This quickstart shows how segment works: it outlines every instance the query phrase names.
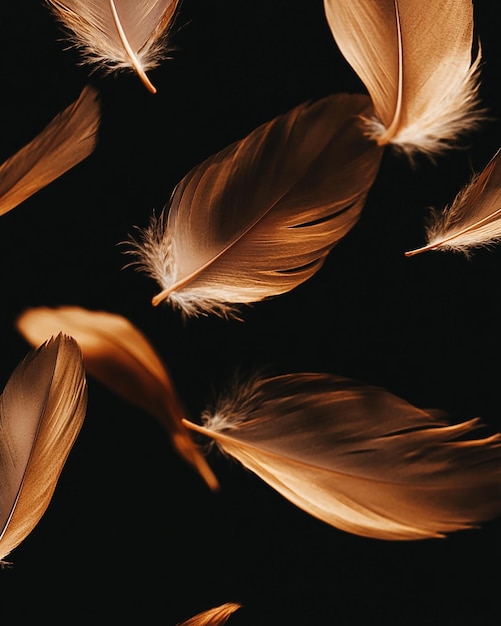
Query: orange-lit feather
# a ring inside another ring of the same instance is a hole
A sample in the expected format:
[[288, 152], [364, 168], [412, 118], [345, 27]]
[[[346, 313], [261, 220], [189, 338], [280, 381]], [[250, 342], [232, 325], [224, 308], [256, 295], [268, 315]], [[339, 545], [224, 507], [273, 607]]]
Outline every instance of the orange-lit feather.
[[72, 338], [59, 334], [28, 354], [11, 375], [0, 398], [0, 564], [21, 543], [37, 524], [48, 507], [61, 472], [82, 425], [86, 412], [87, 392], [84, 368], [80, 349]]
[[288, 375], [265, 379], [254, 379], [237, 386], [233, 392], [220, 398], [213, 410], [202, 414], [203, 426], [187, 423], [188, 427], [211, 438], [223, 452], [237, 460], [290, 501], [308, 513], [333, 526], [352, 533], [372, 538], [390, 540], [415, 540], [443, 536], [450, 532], [474, 527], [501, 514], [501, 435], [472, 437], [482, 424], [476, 419], [455, 424], [449, 423], [428, 411], [418, 409], [383, 389], [340, 377], [313, 373]]
[[101, 119], [98, 93], [92, 86], [85, 86], [78, 99], [60, 113], [31, 141], [0, 165], [0, 215], [5, 214], [86, 158], [94, 151], [97, 141], [97, 135]]
[[118, 395], [155, 417], [168, 433], [174, 447], [181, 457], [196, 469], [211, 489], [218, 489], [218, 482], [203, 456], [191, 438], [191, 434], [182, 421], [185, 416], [185, 410], [165, 365], [144, 334], [123, 316], [103, 311], [93, 311], [74, 306], [53, 308], [43, 307], [27, 309], [16, 318], [16, 329], [33, 345], [38, 345], [47, 337], [60, 332], [65, 332], [76, 339], [82, 351], [87, 372]]
[[433, 210], [426, 226], [427, 242], [425, 246], [406, 252], [406, 256], [411, 256], [430, 250], [461, 252], [468, 256], [474, 248], [491, 246], [501, 241], [501, 150], [498, 150], [483, 170], [473, 178], [459, 193], [450, 206], [441, 211]]
[[54, 14], [66, 28], [75, 44], [81, 51], [85, 62], [92, 64], [106, 71], [129, 69], [136, 72], [145, 86], [150, 92], [155, 93], [156, 89], [147, 75], [147, 71], [155, 68], [166, 55], [169, 28], [173, 23], [180, 0], [45, 0]]
[[187, 315], [214, 313], [225, 316], [234, 314], [237, 305], [254, 302], [289, 291], [315, 274], [331, 250], [357, 223], [369, 191], [378, 172], [382, 149], [362, 135], [359, 116], [372, 112], [370, 100], [366, 95], [336, 94], [312, 103], [303, 104], [259, 127], [243, 139], [222, 150], [191, 170], [176, 187], [169, 205], [160, 219], [154, 219], [138, 241], [132, 241], [132, 250], [139, 258], [137, 265], [158, 281], [163, 291], [152, 299], [155, 305], [165, 300], [181, 309]]
[[326, 18], [338, 47], [366, 87], [373, 101], [376, 116], [367, 121], [367, 133], [381, 145], [391, 144], [410, 154], [418, 150], [431, 156], [457, 144], [458, 138], [466, 131], [477, 128], [486, 113], [480, 108], [478, 71], [480, 60], [480, 52], [472, 63], [473, 29], [473, 6], [471, 0], [365, 0], [324, 0]]

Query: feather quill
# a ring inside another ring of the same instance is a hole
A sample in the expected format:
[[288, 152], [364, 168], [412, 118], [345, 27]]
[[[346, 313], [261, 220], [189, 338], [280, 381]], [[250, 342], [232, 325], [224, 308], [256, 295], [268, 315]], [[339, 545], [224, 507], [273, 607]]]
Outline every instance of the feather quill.
[[178, 624], [178, 626], [221, 626], [226, 623], [230, 616], [242, 606], [237, 603], [226, 603], [219, 606], [202, 612], [185, 621]]
[[473, 438], [472, 433], [483, 426], [478, 419], [452, 424], [439, 419], [433, 413], [416, 408], [383, 389], [336, 376], [306, 373], [251, 380], [221, 398], [213, 410], [202, 414], [203, 426], [187, 423], [188, 427], [211, 438], [224, 453], [237, 460], [290, 501], [308, 513], [333, 526], [348, 532], [372, 538], [388, 540], [413, 540], [442, 537], [449, 532], [476, 527], [479, 523], [501, 514], [501, 434]]
[[411, 256], [431, 250], [463, 252], [467, 257], [473, 248], [488, 247], [493, 245], [501, 240], [501, 149], [496, 152], [482, 172], [474, 176], [471, 180], [459, 193], [450, 206], [441, 212], [433, 210], [426, 228], [427, 242], [425, 246], [405, 252], [405, 256]]
[[100, 106], [97, 92], [92, 86], [85, 86], [78, 99], [60, 113], [45, 127], [43, 131], [17, 152], [0, 165], [0, 215], [7, 213], [90, 155], [95, 149], [100, 121]]
[[177, 185], [169, 205], [158, 220], [155, 216], [137, 241], [131, 238], [129, 252], [139, 258], [137, 265], [158, 281], [163, 290], [151, 301], [156, 305], [165, 300], [189, 315], [214, 313], [224, 316], [236, 315], [237, 305], [254, 302], [289, 291], [312, 276], [322, 265], [329, 252], [357, 222], [379, 167], [382, 149], [365, 138], [359, 127], [359, 116], [367, 114], [372, 109], [368, 95], [336, 94], [312, 103], [303, 104], [259, 127], [242, 140], [234, 143], [193, 168]]
[[44, 343], [37, 349], [30, 352], [14, 371], [8, 381], [0, 398], [0, 563], [6, 564], [5, 557], [24, 540], [37, 524], [48, 507], [63, 467], [82, 425], [86, 411], [87, 393], [84, 368], [80, 350], [74, 339], [61, 334]]
[[53, 308], [43, 307], [27, 309], [16, 318], [16, 328], [30, 344], [37, 346], [48, 336], [63, 332], [75, 338], [82, 351], [86, 372], [118, 395], [156, 418], [167, 431], [175, 449], [183, 459], [196, 469], [211, 489], [217, 490], [218, 482], [203, 456], [192, 439], [191, 434], [182, 421], [186, 414], [165, 365], [144, 334], [123, 316], [102, 311], [92, 311], [74, 306]]
[[135, 71], [146, 88], [152, 93], [157, 92], [146, 72], [156, 67], [166, 56], [168, 34], [181, 0], [45, 0], [58, 20], [64, 25], [74, 43], [82, 52], [84, 61], [109, 72], [127, 69]]
[[365, 85], [373, 101], [376, 116], [367, 120], [367, 134], [381, 145], [392, 144], [411, 156], [418, 150], [431, 157], [456, 144], [462, 133], [477, 128], [485, 116], [478, 97], [480, 50], [472, 62], [473, 30], [473, 6], [471, 0], [429, 0], [425, 3], [413, 0], [324, 0], [325, 15], [333, 36], [341, 52]]

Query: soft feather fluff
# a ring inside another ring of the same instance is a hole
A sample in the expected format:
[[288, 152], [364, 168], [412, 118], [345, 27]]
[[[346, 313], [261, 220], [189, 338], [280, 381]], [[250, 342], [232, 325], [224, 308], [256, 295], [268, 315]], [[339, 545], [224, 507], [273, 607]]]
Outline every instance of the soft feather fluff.
[[226, 603], [202, 612], [185, 621], [178, 624], [178, 626], [221, 626], [226, 623], [230, 616], [242, 606], [237, 603]]
[[405, 256], [411, 256], [430, 250], [461, 252], [468, 256], [474, 248], [491, 246], [501, 240], [501, 150], [498, 150], [481, 173], [475, 175], [472, 179], [460, 192], [449, 207], [442, 211], [433, 210], [430, 217], [426, 228], [427, 242], [425, 246], [406, 252]]
[[179, 454], [198, 471], [211, 489], [218, 489], [218, 482], [203, 456], [191, 438], [191, 434], [182, 421], [185, 416], [185, 410], [165, 365], [144, 334], [123, 316], [103, 311], [93, 311], [74, 306], [53, 308], [43, 307], [27, 309], [16, 318], [16, 327], [26, 340], [37, 347], [45, 338], [59, 332], [65, 332], [76, 339], [82, 351], [87, 372], [118, 395], [154, 416], [167, 431], [174, 447]]
[[187, 423], [188, 427], [213, 439], [222, 451], [237, 460], [301, 509], [335, 527], [359, 535], [384, 540], [413, 540], [443, 536], [452, 531], [476, 527], [480, 522], [501, 515], [501, 435], [473, 437], [482, 424], [476, 419], [454, 424], [439, 419], [431, 413], [414, 407], [383, 389], [336, 376], [308, 373], [250, 380], [217, 401], [215, 408], [202, 414], [203, 426]]
[[44, 343], [37, 349], [30, 352], [14, 371], [8, 381], [0, 398], [0, 563], [5, 564], [4, 558], [24, 540], [37, 524], [50, 503], [57, 481], [82, 425], [86, 410], [87, 392], [83, 362], [80, 350], [74, 339], [61, 334]]
[[480, 51], [472, 63], [473, 27], [473, 6], [471, 0], [377, 0], [324, 0], [325, 14], [333, 36], [340, 50], [365, 85], [373, 101], [376, 116], [367, 121], [367, 133], [381, 145], [391, 144], [410, 154], [419, 151], [432, 156], [454, 145], [463, 133], [476, 128], [486, 114], [479, 106], [478, 85], [478, 71], [480, 60]]
[[60, 113], [30, 142], [0, 165], [0, 215], [5, 214], [86, 158], [93, 152], [97, 142], [97, 135], [101, 119], [98, 93], [92, 86], [85, 86], [78, 99]]
[[382, 149], [365, 138], [361, 130], [359, 117], [372, 111], [370, 100], [366, 95], [336, 94], [312, 103], [302, 104], [260, 126], [243, 139], [222, 150], [191, 170], [176, 187], [168, 207], [159, 219], [153, 218], [138, 240], [131, 239], [131, 252], [139, 258], [137, 265], [158, 281], [163, 291], [152, 299], [155, 305], [165, 300], [189, 315], [215, 313], [223, 316], [234, 315], [238, 304], [251, 303], [289, 291], [315, 274], [331, 250], [357, 222], [379, 167]]
[[84, 61], [107, 71], [130, 69], [136, 72], [147, 89], [153, 93], [157, 92], [146, 72], [156, 67], [167, 54], [168, 33], [180, 4], [180, 0], [46, 0], [48, 6], [69, 32], [74, 43], [82, 52]]

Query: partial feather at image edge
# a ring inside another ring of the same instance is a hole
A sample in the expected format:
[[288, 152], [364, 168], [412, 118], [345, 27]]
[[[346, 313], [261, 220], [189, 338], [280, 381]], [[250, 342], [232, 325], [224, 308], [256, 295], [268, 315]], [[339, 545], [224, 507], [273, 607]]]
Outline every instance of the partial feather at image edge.
[[98, 139], [98, 132], [101, 120], [101, 109], [98, 91], [88, 84], [83, 89], [78, 99], [60, 113], [32, 140], [0, 165], [0, 216], [16, 207], [43, 188], [48, 185], [89, 156], [95, 149]]
[[49, 506], [61, 473], [82, 426], [85, 416], [87, 404], [87, 387], [81, 351], [73, 338], [61, 333], [29, 352], [12, 373], [0, 397], [0, 487], [2, 494], [0, 501], [0, 564], [6, 566], [12, 564], [4, 559], [31, 533]]
[[473, 176], [470, 181], [457, 195], [452, 203], [442, 211], [432, 209], [426, 225], [426, 234], [427, 242], [424, 246], [404, 252], [405, 256], [410, 257], [427, 251], [458, 252], [468, 257], [472, 255], [473, 250], [479, 248], [491, 248], [501, 240], [501, 149], [499, 149], [481, 172]]
[[169, 34], [179, 13], [182, 0], [137, 0], [130, 2], [119, 0], [44, 0], [48, 8], [65, 29], [69, 40], [80, 52], [83, 63], [107, 73], [123, 70], [130, 70], [136, 73], [144, 86], [150, 93], [154, 94], [158, 92], [146, 72], [155, 68], [168, 54], [168, 44]]

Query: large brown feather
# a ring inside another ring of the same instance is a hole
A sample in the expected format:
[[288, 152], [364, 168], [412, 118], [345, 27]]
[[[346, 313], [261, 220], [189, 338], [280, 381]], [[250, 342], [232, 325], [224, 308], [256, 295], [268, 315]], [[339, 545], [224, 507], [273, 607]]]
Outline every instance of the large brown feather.
[[76, 342], [70, 337], [61, 334], [44, 343], [37, 349], [29, 353], [13, 372], [0, 398], [0, 562], [27, 537], [36, 525], [48, 507], [61, 472], [82, 425], [86, 413], [87, 391], [82, 355]]

